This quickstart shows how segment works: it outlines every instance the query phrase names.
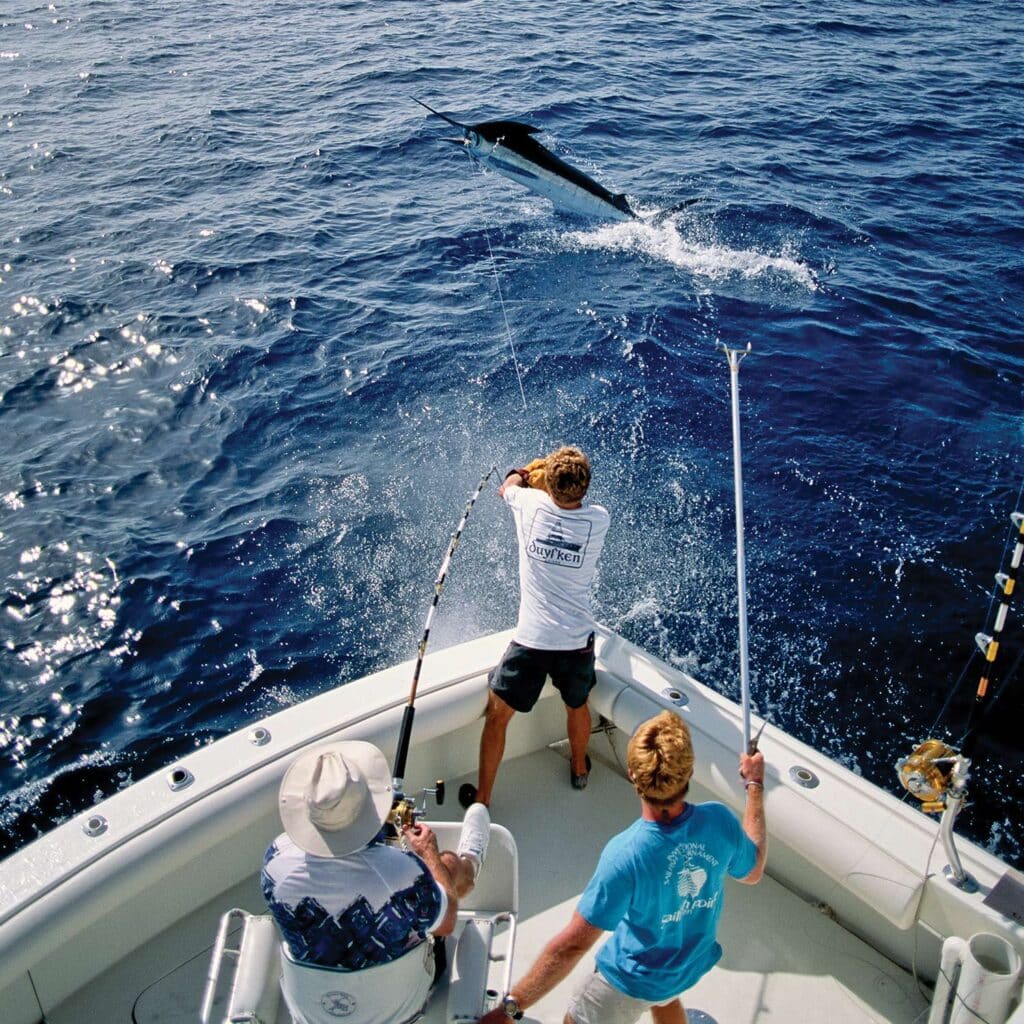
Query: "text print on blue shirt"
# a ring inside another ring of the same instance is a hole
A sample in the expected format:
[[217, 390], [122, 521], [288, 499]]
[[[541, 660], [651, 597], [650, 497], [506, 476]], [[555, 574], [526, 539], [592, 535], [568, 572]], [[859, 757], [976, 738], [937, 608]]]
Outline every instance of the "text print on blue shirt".
[[674, 913], [663, 915], [662, 924], [679, 921], [695, 911], [711, 909], [717, 905], [720, 891], [713, 891], [710, 897], [701, 896], [709, 876], [708, 867], [714, 868], [719, 862], [701, 843], [688, 843], [677, 846], [670, 856], [664, 879], [665, 886], [674, 886], [680, 901], [679, 907]]

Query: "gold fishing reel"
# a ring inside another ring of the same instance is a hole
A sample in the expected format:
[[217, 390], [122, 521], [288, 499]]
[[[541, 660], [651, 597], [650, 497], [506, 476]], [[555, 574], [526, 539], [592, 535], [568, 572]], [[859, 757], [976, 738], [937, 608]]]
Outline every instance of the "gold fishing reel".
[[445, 784], [443, 780], [437, 780], [433, 788], [425, 788], [422, 792], [424, 806], [417, 808], [414, 799], [402, 794], [394, 801], [391, 809], [384, 823], [385, 833], [385, 839], [389, 844], [402, 845], [404, 829], [413, 826], [416, 822], [425, 812], [425, 801], [427, 794], [432, 795], [439, 806], [443, 804], [445, 792]]
[[404, 797], [394, 802], [385, 822], [388, 841], [397, 841], [402, 835], [405, 827], [411, 827], [416, 821], [416, 809], [412, 800]]
[[896, 767], [900, 782], [909, 793], [922, 802], [922, 809], [928, 813], [939, 813], [945, 809], [945, 798], [952, 782], [953, 770], [959, 759], [958, 751], [939, 740], [929, 739], [918, 745], [909, 756], [898, 761]]

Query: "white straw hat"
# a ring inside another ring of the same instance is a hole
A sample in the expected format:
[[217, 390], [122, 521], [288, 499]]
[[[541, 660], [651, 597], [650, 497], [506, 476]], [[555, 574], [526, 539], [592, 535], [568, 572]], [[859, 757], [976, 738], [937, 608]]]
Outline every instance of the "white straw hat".
[[380, 830], [392, 806], [392, 786], [388, 763], [379, 749], [370, 743], [359, 741], [342, 741], [305, 752], [289, 767], [282, 781], [279, 793], [279, 813], [286, 832], [295, 843], [306, 852], [322, 857], [343, 856], [365, 847]]

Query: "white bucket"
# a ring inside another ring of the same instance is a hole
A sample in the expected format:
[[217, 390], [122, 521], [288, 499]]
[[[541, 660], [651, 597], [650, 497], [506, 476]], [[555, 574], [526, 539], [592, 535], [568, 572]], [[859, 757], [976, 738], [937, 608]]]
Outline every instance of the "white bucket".
[[947, 938], [942, 947], [941, 972], [935, 988], [928, 1024], [1005, 1024], [1021, 967], [1021, 960], [1015, 948], [1003, 937], [988, 933], [977, 933], [966, 940], [956, 937]]

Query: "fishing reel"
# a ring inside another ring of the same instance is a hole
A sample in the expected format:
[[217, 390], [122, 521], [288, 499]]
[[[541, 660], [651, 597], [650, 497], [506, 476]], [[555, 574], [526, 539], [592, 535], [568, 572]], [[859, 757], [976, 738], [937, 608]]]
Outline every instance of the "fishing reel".
[[426, 812], [426, 797], [432, 794], [438, 807], [444, 804], [445, 782], [439, 779], [432, 788], [424, 788], [419, 795], [421, 802], [417, 808], [415, 798], [411, 798], [402, 793], [397, 795], [384, 824], [386, 843], [402, 846], [404, 829], [413, 826]]
[[936, 739], [929, 739], [917, 746], [911, 754], [896, 763], [898, 778], [905, 789], [922, 803], [922, 809], [927, 813], [939, 813], [945, 809], [948, 795], [951, 789], [961, 795], [966, 782], [966, 768], [970, 762], [955, 749]]

